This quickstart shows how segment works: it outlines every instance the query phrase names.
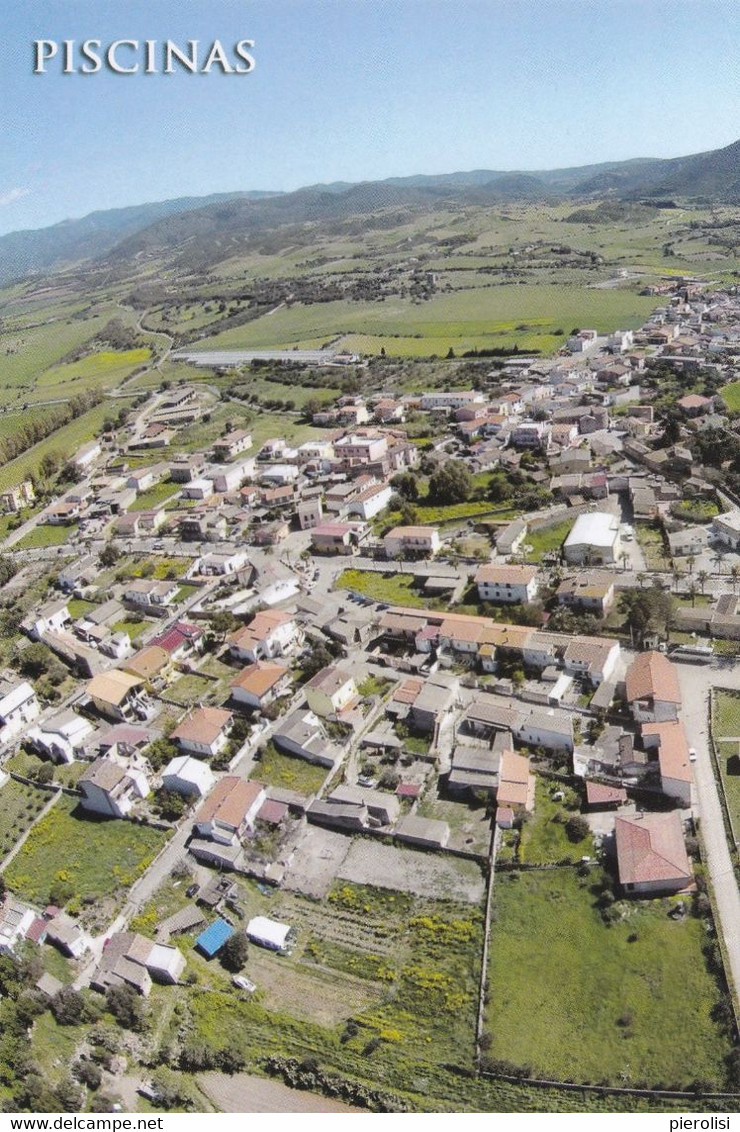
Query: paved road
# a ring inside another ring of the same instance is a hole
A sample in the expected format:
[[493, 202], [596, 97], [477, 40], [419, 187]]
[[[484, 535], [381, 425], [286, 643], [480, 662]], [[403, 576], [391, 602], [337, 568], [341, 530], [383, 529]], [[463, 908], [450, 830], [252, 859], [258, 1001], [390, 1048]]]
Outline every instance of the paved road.
[[706, 862], [713, 886], [721, 930], [725, 943], [736, 995], [740, 994], [740, 893], [733, 870], [725, 833], [722, 810], [709, 749], [709, 698], [711, 687], [718, 686], [740, 689], [740, 667], [702, 666], [682, 663], [676, 665], [683, 699], [682, 717], [689, 744], [697, 750], [697, 761], [693, 764], [695, 788], [701, 822], [701, 831], [706, 853]]

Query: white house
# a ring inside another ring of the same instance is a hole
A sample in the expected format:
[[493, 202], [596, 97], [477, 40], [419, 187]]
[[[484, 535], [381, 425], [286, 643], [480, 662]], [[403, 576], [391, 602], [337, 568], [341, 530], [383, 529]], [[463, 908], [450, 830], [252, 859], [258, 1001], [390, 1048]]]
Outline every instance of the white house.
[[740, 510], [733, 510], [714, 517], [712, 521], [712, 533], [716, 540], [731, 549], [737, 551], [740, 547]]
[[94, 732], [94, 728], [88, 720], [69, 709], [47, 719], [29, 730], [27, 738], [36, 750], [47, 756], [56, 763], [70, 763], [82, 756], [87, 741]]
[[377, 484], [370, 486], [364, 490], [346, 506], [348, 515], [358, 514], [364, 521], [369, 521], [387, 507], [393, 493], [391, 486], [384, 484]]
[[677, 719], [682, 700], [678, 678], [673, 663], [663, 654], [656, 651], [648, 651], [638, 655], [628, 669], [625, 677], [626, 699], [636, 721], [642, 723], [666, 722]]
[[80, 804], [85, 809], [105, 816], [121, 818], [125, 817], [130, 813], [136, 802], [148, 795], [150, 791], [149, 784], [143, 771], [134, 760], [127, 763], [110, 757], [101, 757], [95, 761], [79, 780], [79, 786], [82, 793]]
[[204, 706], [193, 709], [171, 734], [171, 738], [182, 751], [202, 757], [214, 757], [226, 748], [233, 720], [231, 713], [225, 709], [209, 706]]
[[422, 526], [400, 526], [392, 529], [383, 539], [385, 554], [389, 559], [406, 556], [418, 556], [431, 557], [438, 553], [441, 545], [438, 528]]
[[505, 564], [485, 564], [479, 568], [474, 578], [480, 599], [497, 603], [527, 604], [535, 598], [538, 588], [536, 567], [527, 565]]
[[204, 837], [228, 845], [235, 844], [247, 828], [252, 826], [257, 813], [266, 797], [266, 791], [261, 783], [232, 776], [226, 776], [219, 780], [197, 812], [195, 818], [195, 830], [199, 837]]
[[299, 638], [299, 631], [295, 621], [287, 612], [267, 610], [258, 612], [248, 625], [230, 634], [227, 639], [231, 656], [243, 661], [254, 662], [260, 659], [269, 659], [286, 654]]
[[162, 783], [165, 789], [171, 792], [181, 794], [187, 797], [194, 796], [203, 797], [210, 791], [214, 784], [215, 778], [208, 764], [200, 759], [187, 755], [181, 755], [174, 758], [167, 764], [162, 773]]
[[0, 743], [6, 743], [20, 734], [27, 725], [34, 722], [40, 714], [40, 706], [33, 688], [28, 682], [24, 681], [16, 685], [5, 685], [0, 691]]
[[314, 714], [320, 717], [326, 717], [341, 711], [358, 695], [357, 687], [353, 676], [334, 665], [321, 669], [305, 686], [309, 707]]
[[249, 939], [254, 943], [274, 951], [285, 952], [289, 951], [293, 930], [291, 926], [263, 916], [258, 916], [251, 919], [247, 925], [246, 932]]

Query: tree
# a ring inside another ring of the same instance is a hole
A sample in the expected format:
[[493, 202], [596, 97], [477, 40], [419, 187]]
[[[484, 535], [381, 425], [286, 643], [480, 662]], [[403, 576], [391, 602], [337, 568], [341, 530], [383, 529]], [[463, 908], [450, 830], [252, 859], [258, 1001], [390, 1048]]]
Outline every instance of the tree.
[[158, 771], [163, 767], [177, 755], [178, 751], [174, 743], [164, 738], [160, 738], [152, 742], [146, 750], [146, 757], [153, 771]]
[[665, 638], [674, 613], [675, 600], [658, 586], [653, 586], [646, 589], [634, 589], [626, 591], [621, 595], [620, 606], [625, 615], [633, 642], [641, 645], [646, 635], [655, 634]]
[[72, 1072], [75, 1078], [83, 1084], [92, 1090], [98, 1089], [102, 1081], [102, 1072], [99, 1066], [92, 1061], [88, 1060], [79, 1060], [72, 1068]]
[[242, 623], [234, 615], [227, 611], [217, 611], [210, 616], [209, 621], [211, 629], [222, 644], [227, 634], [235, 630], [240, 627]]
[[309, 678], [313, 676], [322, 669], [332, 664], [334, 658], [324, 643], [319, 643], [312, 648], [308, 656], [303, 663], [303, 673]]
[[62, 680], [67, 672], [48, 647], [40, 642], [29, 644], [21, 653], [17, 663], [18, 671], [34, 680], [44, 675], [59, 676], [60, 672]]
[[82, 994], [70, 987], [63, 987], [51, 1000], [50, 1007], [55, 1019], [58, 1024], [63, 1026], [79, 1024], [85, 1016], [86, 1006], [85, 1000]]
[[236, 931], [226, 942], [221, 950], [219, 958], [222, 965], [226, 969], [235, 973], [243, 968], [247, 960], [249, 948], [246, 934], [242, 931]]
[[99, 554], [99, 561], [102, 567], [109, 568], [116, 564], [120, 557], [120, 552], [112, 542], [108, 542]]
[[590, 828], [586, 818], [578, 814], [573, 814], [565, 821], [565, 829], [568, 837], [573, 843], [578, 843], [584, 840], [588, 835]]
[[136, 1032], [143, 1031], [145, 1024], [145, 1019], [142, 1001], [136, 991], [130, 986], [126, 984], [110, 986], [106, 994], [106, 1008], [122, 1028]]
[[390, 483], [394, 490], [405, 499], [413, 502], [419, 498], [419, 490], [417, 478], [412, 472], [399, 473], [392, 477]]
[[706, 583], [710, 576], [707, 570], [702, 569], [698, 572], [697, 576], [697, 580], [699, 584], [701, 594], [703, 595], [705, 591], [704, 587]]
[[691, 599], [692, 604], [692, 608], [695, 607], [695, 600], [698, 593], [698, 588], [696, 584], [692, 582], [689, 586], [687, 592]]
[[465, 502], [469, 499], [473, 489], [472, 475], [466, 465], [456, 460], [447, 460], [430, 476], [428, 494], [430, 502], [445, 505]]

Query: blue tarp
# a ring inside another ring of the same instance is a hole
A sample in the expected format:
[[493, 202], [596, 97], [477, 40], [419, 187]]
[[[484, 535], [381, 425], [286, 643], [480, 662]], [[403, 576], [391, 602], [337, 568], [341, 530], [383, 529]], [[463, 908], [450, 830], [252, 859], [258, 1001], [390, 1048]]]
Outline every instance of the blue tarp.
[[208, 958], [212, 958], [222, 948], [225, 943], [235, 932], [235, 928], [220, 918], [211, 923], [198, 937], [194, 945]]

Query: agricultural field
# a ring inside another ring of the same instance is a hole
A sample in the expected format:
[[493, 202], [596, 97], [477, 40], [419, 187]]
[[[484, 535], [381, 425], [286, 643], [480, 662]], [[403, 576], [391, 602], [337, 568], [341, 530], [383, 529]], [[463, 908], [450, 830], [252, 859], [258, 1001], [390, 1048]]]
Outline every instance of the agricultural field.
[[408, 356], [445, 356], [451, 348], [458, 354], [467, 350], [517, 346], [520, 351], [550, 353], [561, 347], [572, 326], [592, 326], [604, 332], [618, 328], [637, 328], [655, 306], [654, 298], [639, 295], [628, 287], [598, 290], [581, 287], [570, 288], [522, 283], [516, 286], [482, 286], [435, 295], [424, 303], [392, 296], [383, 303], [338, 301], [309, 305], [296, 304], [208, 338], [202, 345], [203, 349], [262, 348], [304, 346], [307, 340], [337, 340], [340, 348], [363, 353]]
[[103, 402], [61, 428], [0, 469], [0, 492], [32, 476], [37, 476], [42, 459], [49, 454], [58, 455], [62, 461], [73, 455], [81, 445], [97, 436], [105, 420], [114, 412], [114, 415], [124, 407], [130, 407], [131, 401], [122, 398], [111, 402]]
[[716, 746], [717, 762], [727, 802], [731, 824], [736, 840], [740, 835], [740, 694], [715, 689], [712, 698], [712, 736]]
[[0, 862], [4, 859], [17, 842], [20, 836], [27, 830], [50, 799], [50, 793], [11, 779], [0, 788]]
[[635, 535], [645, 557], [646, 565], [649, 570], [666, 569], [669, 561], [661, 531], [650, 523], [638, 522], [635, 526]]
[[112, 389], [118, 386], [137, 369], [145, 365], [151, 356], [151, 352], [147, 347], [124, 351], [103, 351], [86, 356], [78, 361], [51, 367], [43, 373], [43, 385], [36, 388], [30, 396], [30, 400], [52, 399], [62, 394], [66, 397], [99, 388]]
[[560, 1079], [684, 1085], [697, 1078], [723, 1085], [729, 1040], [712, 1017], [722, 993], [701, 952], [707, 938], [703, 921], [690, 915], [675, 920], [667, 915], [675, 901], [657, 899], [623, 903], [623, 917], [607, 926], [595, 904], [602, 879], [598, 869], [580, 877], [572, 868], [497, 874], [489, 970], [490, 999], [484, 1026], [490, 1036], [487, 1057], [530, 1068], [533, 1073]]
[[740, 381], [730, 383], [724, 386], [719, 390], [719, 394], [722, 398], [729, 411], [736, 412], [740, 411]]
[[111, 912], [111, 905], [143, 872], [166, 841], [166, 834], [151, 827], [115, 819], [107, 820], [85, 815], [72, 798], [63, 797], [33, 829], [24, 845], [5, 872], [6, 883], [20, 896], [38, 904], [49, 903], [51, 890], [61, 884], [68, 893], [69, 906], [82, 912], [83, 918], [107, 923], [106, 914]]

